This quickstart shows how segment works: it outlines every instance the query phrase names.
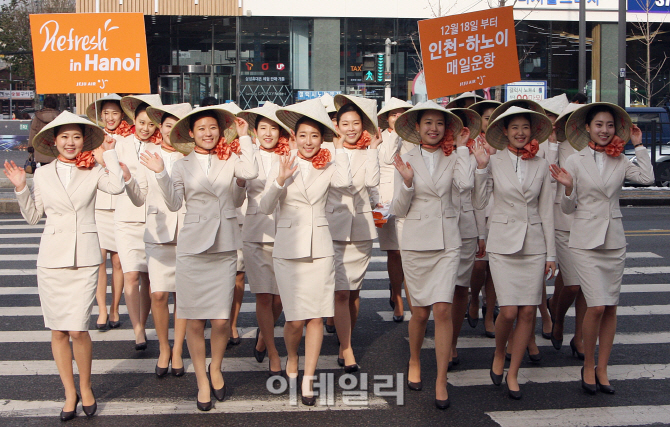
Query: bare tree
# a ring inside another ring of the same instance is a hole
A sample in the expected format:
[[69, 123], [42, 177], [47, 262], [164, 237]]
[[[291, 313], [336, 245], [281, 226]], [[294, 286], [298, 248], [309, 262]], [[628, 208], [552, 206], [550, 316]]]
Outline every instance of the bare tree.
[[[75, 12], [76, 0], [12, 0], [0, 6], [0, 54], [6, 52], [4, 61], [12, 65], [13, 73], [16, 79], [34, 83], [34, 74], [32, 52], [29, 16], [30, 14]], [[19, 54], [24, 51], [28, 54]]]
[[659, 60], [652, 59], [651, 54], [651, 46], [658, 35], [664, 33], [660, 30], [667, 15], [664, 15], [663, 21], [654, 25], [649, 19], [654, 0], [631, 0], [638, 2], [645, 14], [645, 21], [632, 22], [634, 27], [633, 36], [626, 40], [639, 40], [645, 47], [646, 55], [636, 59], [633, 65], [627, 64], [628, 69], [633, 73], [634, 77], [633, 79], [645, 89], [645, 94], [636, 93], [644, 99], [647, 106], [651, 106], [652, 98], [670, 85], [670, 81], [659, 86], [654, 84], [662, 71], [668, 58], [667, 54], [663, 51], [663, 58]]

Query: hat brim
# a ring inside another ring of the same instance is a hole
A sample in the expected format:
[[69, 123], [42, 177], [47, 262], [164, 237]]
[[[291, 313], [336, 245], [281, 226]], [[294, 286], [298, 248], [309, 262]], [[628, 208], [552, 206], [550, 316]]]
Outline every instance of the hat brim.
[[122, 121], [125, 120], [129, 125], [133, 125], [133, 120], [127, 115], [121, 106], [120, 103], [121, 98], [116, 99], [114, 98], [105, 97], [97, 100], [89, 105], [86, 110], [86, 115], [92, 122], [96, 123], [101, 127], [105, 128], [106, 124], [102, 118], [102, 105], [107, 102], [116, 102], [119, 106], [123, 115]]
[[447, 121], [445, 130], [450, 129], [454, 136], [458, 135], [463, 127], [462, 121], [454, 114], [429, 100], [428, 102], [419, 104], [415, 107], [405, 112], [396, 120], [395, 127], [396, 133], [404, 140], [416, 144], [421, 144], [421, 137], [416, 127], [418, 115], [420, 111], [434, 110], [444, 113]]
[[477, 112], [481, 117], [486, 109], [492, 108], [495, 110], [498, 106], [502, 105], [502, 103], [494, 100], [485, 100], [477, 102], [469, 107], [468, 108]]
[[391, 111], [398, 109], [402, 109], [406, 111], [412, 108], [412, 105], [406, 102], [394, 97], [393, 96], [377, 114], [377, 117], [379, 128], [383, 130], [389, 128], [388, 117]]
[[274, 116], [268, 112], [264, 112], [260, 111], [263, 107], [256, 109], [243, 111], [237, 114], [237, 116], [245, 120], [249, 125], [249, 132], [255, 135], [255, 131], [258, 121], [264, 118], [271, 121], [275, 123], [285, 132], [290, 135], [290, 129], [280, 120], [274, 114]]
[[481, 130], [482, 121], [481, 117], [478, 113], [473, 110], [466, 108], [455, 108], [451, 110], [451, 111], [458, 115], [456, 112], [464, 115], [467, 121], [463, 123], [470, 131], [470, 138], [472, 139], [476, 138], [479, 134]]
[[183, 117], [176, 123], [169, 134], [169, 138], [173, 147], [184, 155], [190, 154], [195, 148], [195, 141], [190, 135], [190, 118], [194, 115], [203, 112], [212, 112], [216, 117], [220, 130], [223, 129], [222, 135], [225, 139], [227, 143], [231, 142], [237, 137], [237, 133], [235, 123], [235, 116], [229, 111], [219, 105], [213, 106], [201, 107], [194, 109]]
[[494, 121], [490, 122], [485, 135], [486, 140], [489, 145], [498, 150], [504, 150], [509, 144], [509, 139], [504, 133], [504, 118], [511, 117], [521, 114], [529, 114], [531, 118], [531, 131], [530, 140], [536, 139], [540, 144], [547, 140], [553, 130], [553, 126], [550, 119], [542, 113], [530, 110], [516, 108], [511, 112], [506, 112], [498, 117]]
[[323, 125], [325, 130], [323, 136], [323, 140], [327, 142], [332, 142], [337, 133], [320, 99], [314, 99], [278, 109], [275, 114], [280, 121], [291, 130], [295, 130], [296, 123], [303, 117], [307, 117], [312, 120]]
[[615, 134], [626, 142], [630, 139], [632, 124], [632, 120], [626, 111], [618, 105], [605, 102], [597, 102], [582, 106], [573, 112], [567, 120], [565, 128], [566, 137], [570, 144], [579, 152], [586, 147], [591, 139], [590, 134], [586, 131], [585, 124], [586, 117], [591, 109], [600, 106], [607, 106], [614, 112]]
[[489, 119], [489, 123], [494, 121], [511, 107], [517, 107], [533, 111], [540, 113], [544, 115], [546, 111], [536, 102], [531, 100], [521, 99], [515, 99], [506, 102], [497, 107], [492, 114]]
[[44, 127], [33, 139], [32, 144], [35, 150], [40, 153], [49, 156], [56, 157], [60, 154], [55, 143], [55, 129], [67, 125], [76, 124], [84, 127], [84, 142], [82, 151], [91, 151], [99, 147], [103, 142], [105, 137], [105, 133], [101, 128], [91, 121], [87, 119], [71, 113], [65, 110], [51, 122]]
[[573, 112], [584, 106], [585, 105], [579, 104], [574, 104], [570, 103], [558, 117], [554, 124], [554, 128], [556, 132], [557, 141], [562, 142], [567, 140], [566, 131], [566, 127], [567, 121]]
[[126, 115], [134, 121], [135, 119], [135, 112], [138, 107], [143, 103], [147, 104], [154, 107], [163, 105], [159, 95], [146, 94], [148, 95], [128, 95], [123, 97], [120, 102], [121, 107]]

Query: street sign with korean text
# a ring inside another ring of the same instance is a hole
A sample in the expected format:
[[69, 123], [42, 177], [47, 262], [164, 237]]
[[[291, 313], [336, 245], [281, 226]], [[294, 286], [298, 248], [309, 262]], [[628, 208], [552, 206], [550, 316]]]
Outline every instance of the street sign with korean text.
[[71, 13], [67, 14], [30, 14], [30, 19], [36, 86], [37, 93], [150, 93], [150, 87], [144, 18], [143, 13]]
[[505, 85], [506, 101], [517, 99], [528, 99], [534, 101], [539, 101], [546, 98], [547, 86], [547, 81], [521, 81], [519, 82], [509, 83]]
[[513, 14], [513, 7], [501, 7], [487, 10], [418, 21], [423, 68], [424, 66], [428, 98], [432, 99], [503, 84], [520, 80]]

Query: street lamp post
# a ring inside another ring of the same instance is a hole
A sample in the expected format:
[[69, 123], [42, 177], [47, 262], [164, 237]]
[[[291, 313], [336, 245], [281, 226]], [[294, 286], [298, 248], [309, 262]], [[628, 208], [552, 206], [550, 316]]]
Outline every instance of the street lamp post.
[[10, 62], [9, 67], [9, 117], [8, 117], [11, 121], [12, 117], [13, 104], [12, 93], [12, 89], [13, 91], [12, 84], [12, 66]]
[[625, 108], [626, 80], [626, 18], [627, 4], [626, 0], [619, 0], [618, 27], [618, 66], [619, 70], [618, 77], [618, 95], [617, 102], [620, 107]]

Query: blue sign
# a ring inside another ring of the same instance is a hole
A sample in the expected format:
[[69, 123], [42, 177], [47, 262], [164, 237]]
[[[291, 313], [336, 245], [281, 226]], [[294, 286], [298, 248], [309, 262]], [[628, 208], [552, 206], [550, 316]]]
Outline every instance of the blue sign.
[[328, 94], [334, 97], [336, 95], [341, 93], [341, 91], [297, 91], [296, 101], [301, 101], [319, 98], [326, 94]]
[[650, 13], [670, 13], [670, 0], [628, 0], [628, 12], [639, 13], [647, 13], [647, 11]]

